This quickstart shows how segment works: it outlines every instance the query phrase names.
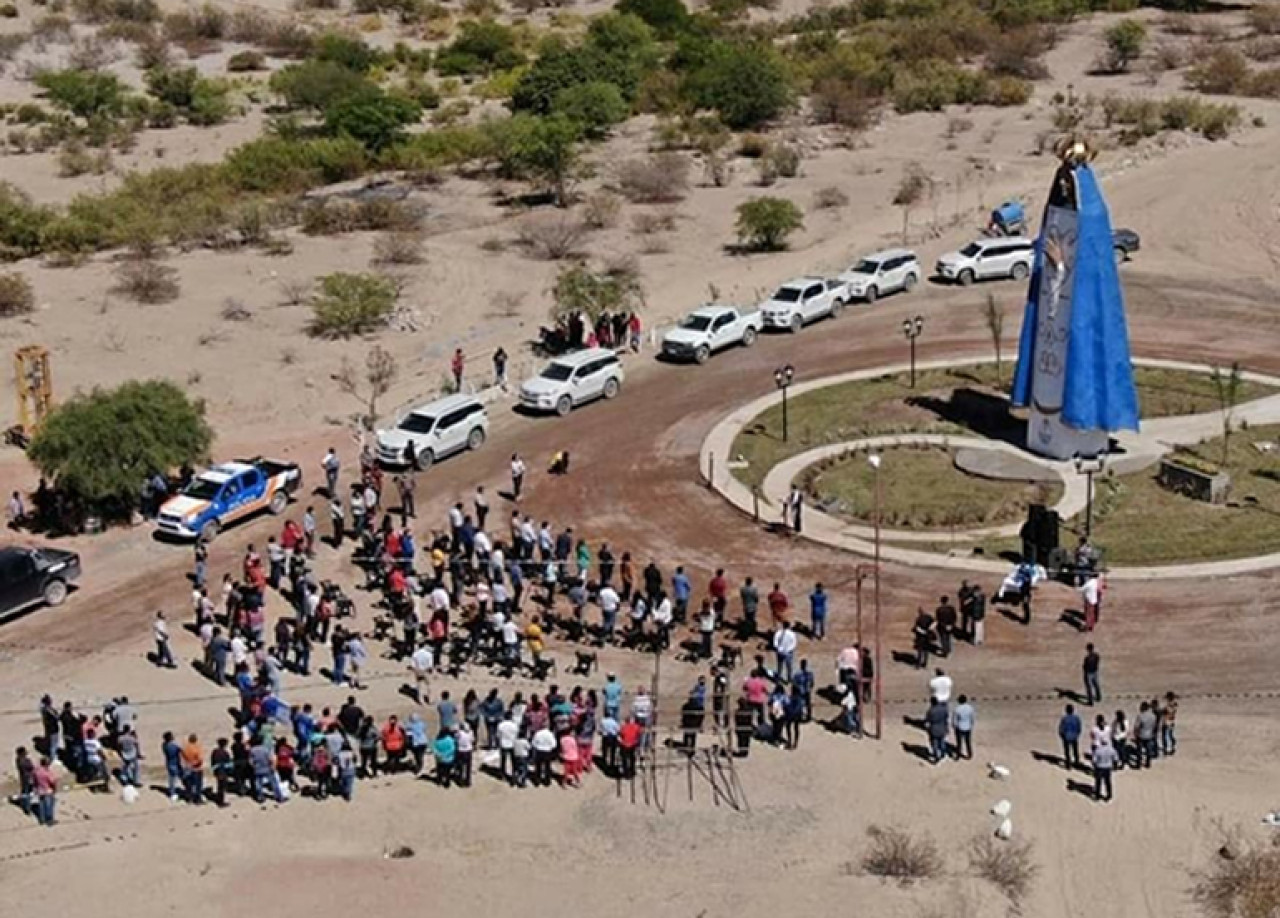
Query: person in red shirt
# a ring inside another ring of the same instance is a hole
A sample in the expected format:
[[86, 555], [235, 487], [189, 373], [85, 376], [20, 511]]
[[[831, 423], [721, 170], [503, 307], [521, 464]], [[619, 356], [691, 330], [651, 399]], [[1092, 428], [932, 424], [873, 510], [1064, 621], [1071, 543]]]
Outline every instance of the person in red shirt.
[[708, 586], [708, 592], [711, 598], [717, 618], [722, 620], [726, 608], [729, 585], [723, 569], [717, 569]]
[[767, 599], [775, 630], [789, 621], [789, 601], [787, 596], [782, 590], [779, 583], [775, 583], [773, 589], [768, 595]]
[[621, 753], [621, 772], [623, 777], [630, 778], [635, 776], [636, 754], [643, 737], [644, 729], [633, 717], [629, 717], [619, 730], [619, 745]]
[[396, 715], [391, 715], [381, 731], [381, 739], [386, 755], [386, 761], [385, 765], [387, 771], [400, 771], [406, 749], [407, 741], [406, 735], [399, 723]]
[[461, 392], [465, 365], [465, 358], [461, 348], [456, 348], [451, 361], [451, 368], [454, 380], [456, 392]]
[[292, 520], [288, 520], [283, 526], [280, 543], [285, 552], [290, 554], [296, 551], [301, 543], [303, 538], [301, 530], [297, 523]]

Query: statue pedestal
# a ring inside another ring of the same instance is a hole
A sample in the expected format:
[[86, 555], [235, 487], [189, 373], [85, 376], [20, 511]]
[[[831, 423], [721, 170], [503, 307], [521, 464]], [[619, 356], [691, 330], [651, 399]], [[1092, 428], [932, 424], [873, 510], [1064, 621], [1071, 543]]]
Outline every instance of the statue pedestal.
[[1053, 459], [1066, 460], [1075, 456], [1094, 457], [1106, 451], [1109, 445], [1109, 434], [1105, 431], [1084, 431], [1069, 427], [1062, 422], [1060, 415], [1046, 415], [1033, 407], [1029, 414], [1028, 425], [1027, 448], [1034, 453]]

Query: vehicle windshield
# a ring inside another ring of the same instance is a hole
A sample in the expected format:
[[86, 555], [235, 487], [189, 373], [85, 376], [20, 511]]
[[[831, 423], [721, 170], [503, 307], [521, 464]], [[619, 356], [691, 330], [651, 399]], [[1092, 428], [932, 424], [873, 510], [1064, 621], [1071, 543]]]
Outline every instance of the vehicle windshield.
[[411, 413], [402, 420], [398, 426], [398, 429], [409, 433], [414, 433], [423, 434], [430, 433], [435, 423], [435, 417], [416, 413]]
[[775, 291], [772, 297], [773, 301], [784, 302], [796, 302], [800, 299], [801, 293], [801, 288], [783, 287]]
[[973, 257], [977, 255], [981, 252], [981, 246], [974, 242], [972, 242], [960, 250], [960, 254], [967, 257]]
[[705, 331], [710, 327], [712, 320], [705, 316], [696, 315], [686, 317], [682, 322], [680, 327], [695, 331]]
[[879, 262], [864, 259], [855, 265], [852, 269], [853, 273], [859, 274], [872, 275], [876, 274], [880, 266]]
[[571, 377], [573, 373], [573, 368], [559, 363], [552, 363], [545, 368], [541, 374], [541, 378], [557, 381], [568, 381]]
[[197, 478], [191, 482], [183, 492], [185, 496], [200, 500], [210, 500], [215, 499], [222, 487], [222, 483], [200, 478]]

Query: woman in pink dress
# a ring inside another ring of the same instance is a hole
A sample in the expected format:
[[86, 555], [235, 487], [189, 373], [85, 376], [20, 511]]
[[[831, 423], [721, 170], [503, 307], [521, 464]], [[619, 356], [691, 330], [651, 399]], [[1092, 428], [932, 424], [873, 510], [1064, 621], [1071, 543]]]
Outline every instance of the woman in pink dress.
[[570, 784], [576, 787], [580, 785], [581, 765], [577, 741], [571, 732], [567, 732], [560, 739], [560, 754], [563, 771], [563, 783]]

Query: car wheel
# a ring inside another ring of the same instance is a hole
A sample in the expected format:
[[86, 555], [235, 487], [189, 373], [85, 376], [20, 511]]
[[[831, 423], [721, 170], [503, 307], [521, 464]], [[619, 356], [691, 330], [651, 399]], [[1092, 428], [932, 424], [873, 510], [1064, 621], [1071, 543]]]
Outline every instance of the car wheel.
[[803, 319], [797, 315], [792, 318], [789, 325], [789, 330], [792, 334], [799, 333], [803, 327]]
[[467, 448], [473, 451], [479, 448], [484, 444], [486, 437], [485, 431], [478, 426], [469, 433], [467, 441]]
[[612, 399], [616, 397], [620, 390], [620, 384], [617, 378], [610, 378], [605, 384], [603, 391], [603, 397], [606, 399]]
[[280, 515], [285, 512], [288, 506], [288, 496], [286, 492], [282, 490], [278, 490], [272, 497], [269, 504], [269, 510], [274, 515]]
[[68, 594], [68, 589], [67, 585], [64, 581], [55, 579], [46, 584], [43, 591], [43, 600], [46, 605], [53, 607], [61, 605], [65, 600]]
[[573, 406], [571, 398], [567, 395], [560, 397], [556, 405], [556, 413], [562, 417], [567, 416], [571, 411]]
[[833, 302], [831, 310], [831, 318], [835, 319], [840, 317], [843, 313], [846, 305], [843, 300], [838, 299]]
[[709, 360], [710, 354], [710, 348], [705, 344], [698, 347], [694, 353], [694, 361], [699, 364], [704, 364]]
[[909, 292], [915, 287], [918, 282], [918, 275], [914, 274], [908, 274], [904, 282], [904, 291]]
[[972, 285], [975, 279], [974, 272], [970, 269], [965, 269], [958, 274], [957, 279], [960, 285], [966, 287]]
[[1016, 281], [1020, 281], [1026, 278], [1028, 274], [1028, 266], [1024, 263], [1020, 262], [1013, 265], [1010, 274], [1011, 278]]
[[878, 298], [879, 293], [878, 288], [873, 285], [867, 288], [864, 295], [865, 301], [869, 304], [875, 303]]
[[753, 328], [747, 328], [744, 332], [741, 339], [741, 343], [743, 347], [751, 347], [756, 343], [757, 337], [757, 331]]
[[199, 536], [200, 540], [206, 543], [210, 543], [216, 538], [220, 531], [220, 523], [216, 520], [211, 520], [202, 527]]
[[1128, 255], [1125, 249], [1120, 246], [1115, 246], [1113, 250], [1116, 264], [1122, 264], [1128, 260]]
[[428, 449], [424, 449], [417, 453], [415, 462], [416, 468], [420, 471], [427, 471], [434, 463], [434, 454], [432, 450]]

